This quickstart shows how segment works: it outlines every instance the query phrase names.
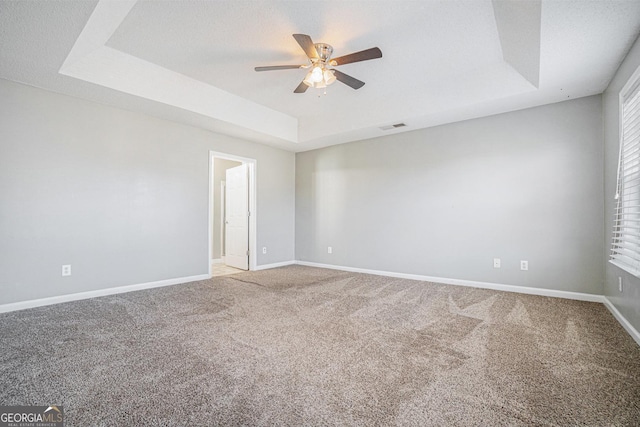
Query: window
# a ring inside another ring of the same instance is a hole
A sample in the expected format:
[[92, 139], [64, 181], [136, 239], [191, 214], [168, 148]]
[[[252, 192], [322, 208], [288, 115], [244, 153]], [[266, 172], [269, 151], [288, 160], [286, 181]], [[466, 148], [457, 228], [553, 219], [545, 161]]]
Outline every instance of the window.
[[610, 258], [610, 262], [640, 278], [640, 67], [622, 90], [620, 94], [620, 152], [617, 181], [615, 217]]

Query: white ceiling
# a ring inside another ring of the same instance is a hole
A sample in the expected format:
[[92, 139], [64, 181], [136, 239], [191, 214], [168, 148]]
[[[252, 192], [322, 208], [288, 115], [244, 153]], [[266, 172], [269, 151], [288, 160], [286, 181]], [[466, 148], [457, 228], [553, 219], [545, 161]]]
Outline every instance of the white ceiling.
[[[640, 0], [590, 0], [344, 1], [187, 1], [85, 0], [81, 1], [0, 1], [0, 77], [63, 93], [295, 151], [303, 151], [324, 146], [415, 129], [601, 93], [640, 32]], [[298, 69], [255, 73], [254, 66], [306, 63], [306, 55], [293, 39], [292, 33], [307, 33], [316, 41], [333, 45], [335, 57], [376, 46], [382, 50], [383, 58], [338, 67], [342, 71], [367, 83], [357, 91], [337, 82], [324, 91], [311, 88], [304, 94], [292, 93], [307, 72]], [[408, 126], [384, 132], [379, 127], [403, 121]]]

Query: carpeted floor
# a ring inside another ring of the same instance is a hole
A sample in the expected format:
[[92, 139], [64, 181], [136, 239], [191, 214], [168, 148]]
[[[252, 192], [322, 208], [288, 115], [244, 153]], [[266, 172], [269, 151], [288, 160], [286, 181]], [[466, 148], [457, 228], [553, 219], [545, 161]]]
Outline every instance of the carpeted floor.
[[572, 425], [603, 426], [640, 426], [640, 348], [601, 304], [452, 286], [298, 266], [255, 272], [248, 272], [204, 281], [0, 314], [0, 405], [64, 405], [67, 426], [359, 425], [464, 426]]

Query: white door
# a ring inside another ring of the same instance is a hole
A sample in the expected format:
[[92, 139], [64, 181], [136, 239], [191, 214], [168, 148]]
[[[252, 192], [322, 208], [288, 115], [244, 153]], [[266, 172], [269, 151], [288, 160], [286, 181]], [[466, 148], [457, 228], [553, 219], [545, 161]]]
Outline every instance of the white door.
[[243, 270], [248, 270], [249, 228], [249, 207], [248, 203], [249, 199], [248, 188], [248, 168], [246, 164], [231, 168], [226, 170], [226, 190], [225, 213], [225, 264]]

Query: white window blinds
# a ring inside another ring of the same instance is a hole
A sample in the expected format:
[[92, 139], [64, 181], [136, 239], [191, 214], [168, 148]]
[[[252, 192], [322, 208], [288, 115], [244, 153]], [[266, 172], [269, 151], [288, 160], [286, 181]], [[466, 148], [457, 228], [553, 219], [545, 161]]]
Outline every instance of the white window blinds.
[[623, 89], [620, 95], [620, 152], [617, 183], [615, 216], [610, 261], [614, 264], [640, 278], [640, 76], [639, 69]]

